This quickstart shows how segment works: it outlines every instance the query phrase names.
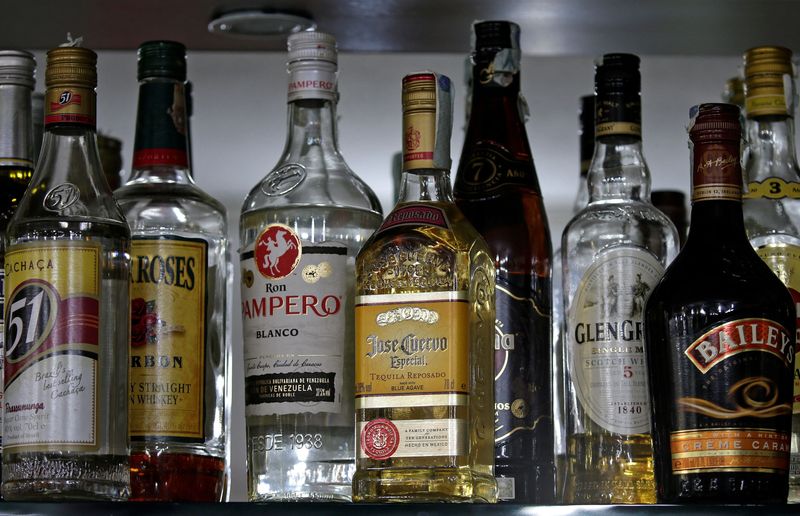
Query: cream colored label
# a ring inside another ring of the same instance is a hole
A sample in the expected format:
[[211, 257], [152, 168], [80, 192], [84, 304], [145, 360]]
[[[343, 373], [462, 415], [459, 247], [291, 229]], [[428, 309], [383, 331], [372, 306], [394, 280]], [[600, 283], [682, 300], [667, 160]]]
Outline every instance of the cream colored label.
[[15, 452], [56, 451], [96, 451], [98, 447], [98, 420], [112, 415], [98, 414], [97, 369], [101, 359], [99, 342], [100, 246], [87, 243], [54, 243], [13, 245], [5, 255], [5, 403], [4, 408], [5, 424], [4, 447]]
[[742, 197], [745, 199], [756, 199], [760, 198], [773, 199], [780, 199], [785, 198], [800, 199], [800, 183], [793, 182], [789, 182], [777, 177], [772, 177], [759, 182], [749, 182], [747, 186], [747, 191]]
[[595, 133], [596, 137], [618, 134], [640, 136], [641, 134], [641, 125], [635, 123], [620, 121], [610, 122], [597, 124], [595, 128]]
[[747, 96], [746, 101], [745, 109], [748, 117], [764, 115], [787, 115], [788, 113], [786, 98], [783, 92], [777, 92], [773, 94], [769, 94], [753, 96]]
[[131, 338], [129, 378], [129, 432], [132, 439], [156, 436], [165, 436], [198, 439], [203, 439], [203, 412], [206, 316], [207, 243], [203, 240], [168, 236], [163, 238], [134, 238], [131, 247]]
[[[390, 454], [390, 458], [419, 457], [461, 456], [466, 454], [467, 447], [466, 430], [466, 421], [459, 419], [416, 419], [412, 420], [391, 420], [397, 434], [388, 438], [397, 438], [396, 451]], [[369, 439], [369, 442], [363, 442], [359, 449], [359, 459], [370, 457], [370, 449], [374, 447], [378, 448], [384, 438], [380, 432], [369, 433], [370, 422], [360, 422], [359, 427], [359, 433], [362, 441]]]

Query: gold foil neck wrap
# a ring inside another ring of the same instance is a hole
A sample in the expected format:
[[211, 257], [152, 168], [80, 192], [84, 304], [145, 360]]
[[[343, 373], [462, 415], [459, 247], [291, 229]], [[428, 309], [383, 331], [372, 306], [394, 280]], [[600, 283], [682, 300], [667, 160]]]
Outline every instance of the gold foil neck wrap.
[[47, 64], [45, 78], [47, 88], [75, 87], [93, 89], [97, 87], [97, 72], [96, 68], [97, 58], [96, 53], [89, 49], [78, 47], [58, 47], [47, 52]]
[[435, 111], [436, 107], [436, 78], [434, 74], [421, 73], [410, 75], [404, 78], [403, 82], [402, 103], [404, 113], [427, 110], [430, 111]]
[[403, 170], [426, 169], [450, 169], [450, 138], [452, 127], [452, 116], [453, 102], [452, 85], [448, 77], [434, 72], [425, 71], [408, 75], [403, 80], [402, 100], [403, 110]]
[[745, 106], [748, 117], [762, 115], [792, 115], [794, 91], [787, 91], [787, 78], [793, 79], [792, 52], [787, 48], [771, 46], [751, 48], [744, 54], [745, 96]]

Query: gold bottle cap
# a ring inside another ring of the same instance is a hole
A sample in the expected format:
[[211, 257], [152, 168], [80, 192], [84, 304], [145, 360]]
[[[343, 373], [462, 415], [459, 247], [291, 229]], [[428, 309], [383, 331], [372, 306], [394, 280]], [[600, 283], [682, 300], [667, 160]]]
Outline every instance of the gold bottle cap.
[[436, 76], [432, 73], [422, 72], [408, 75], [403, 79], [402, 104], [404, 112], [425, 110], [434, 111], [436, 108]]
[[755, 47], [745, 52], [744, 63], [746, 110], [748, 117], [763, 115], [792, 115], [793, 93], [787, 83], [791, 84], [793, 79], [792, 52], [788, 48], [774, 46]]
[[96, 68], [97, 56], [92, 50], [80, 47], [58, 47], [47, 52], [47, 64], [45, 77], [46, 87], [51, 88], [73, 87], [93, 89], [97, 87], [97, 72]]
[[729, 103], [736, 105], [743, 109], [745, 103], [744, 90], [744, 80], [740, 77], [736, 76], [728, 79], [725, 84], [725, 88], [722, 97], [723, 101]]

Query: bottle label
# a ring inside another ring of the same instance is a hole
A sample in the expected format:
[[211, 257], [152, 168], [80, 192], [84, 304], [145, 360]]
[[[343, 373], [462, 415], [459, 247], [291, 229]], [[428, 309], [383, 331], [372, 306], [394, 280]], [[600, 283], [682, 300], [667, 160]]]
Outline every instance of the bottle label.
[[188, 156], [186, 148], [187, 128], [187, 116], [184, 84], [164, 81], [144, 83], [140, 85], [136, 130], [132, 167], [139, 168], [158, 165], [188, 167]]
[[45, 102], [45, 114], [44, 121], [45, 127], [55, 124], [70, 124], [88, 126], [94, 129], [96, 125], [96, 94], [93, 89], [76, 87], [63, 87], [58, 89], [51, 88], [46, 91]]
[[641, 104], [638, 96], [627, 98], [622, 95], [610, 95], [606, 97], [597, 96], [595, 106], [595, 137], [614, 135], [624, 135], [641, 136]]
[[338, 100], [336, 71], [336, 67], [332, 65], [324, 67], [311, 67], [300, 69], [290, 65], [290, 75], [288, 87], [288, 102], [305, 99], [323, 99], [335, 102]]
[[483, 51], [478, 55], [475, 56], [476, 66], [479, 71], [479, 78], [476, 87], [498, 87], [505, 88], [513, 84], [514, 76], [519, 73], [520, 69], [521, 51], [517, 48], [507, 48], [503, 49], [494, 49], [490, 51]]
[[[757, 248], [756, 252], [787, 287], [795, 304], [798, 328], [800, 328], [800, 247], [787, 244], [770, 244]], [[800, 363], [796, 353], [794, 367], [793, 414], [800, 414]], [[795, 351], [799, 350], [796, 342], [795, 342]]]
[[714, 326], [694, 340], [684, 351], [685, 360], [679, 364], [678, 377], [683, 379], [675, 398], [673, 419], [677, 428], [670, 437], [672, 467], [675, 474], [718, 472], [756, 471], [768, 473], [784, 473], [789, 467], [790, 433], [779, 430], [791, 412], [791, 391], [781, 388], [781, 378], [785, 378], [794, 361], [794, 339], [780, 323], [762, 318], [749, 318], [728, 321]]
[[528, 155], [521, 159], [516, 159], [507, 149], [493, 142], [478, 141], [465, 161], [465, 166], [460, 167], [455, 181], [455, 189], [458, 194], [473, 197], [484, 197], [505, 188], [534, 187], [538, 190], [538, 183], [531, 159]]
[[98, 435], [97, 378], [99, 359], [100, 246], [87, 243], [53, 243], [13, 245], [5, 255], [6, 328], [5, 379], [5, 424], [4, 447], [16, 453], [53, 450], [94, 451], [99, 449]]
[[339, 413], [342, 406], [344, 364], [351, 359], [345, 355], [346, 326], [345, 299], [348, 279], [347, 248], [337, 243], [315, 243], [301, 242], [300, 238], [290, 227], [280, 224], [270, 224], [263, 229], [253, 245], [241, 255], [242, 279], [242, 302], [245, 372], [245, 411], [247, 416], [308, 413]]
[[570, 355], [570, 373], [580, 405], [594, 422], [609, 432], [627, 435], [650, 433], [649, 398], [643, 336], [643, 313], [646, 300], [664, 272], [663, 265], [649, 252], [640, 248], [623, 247], [610, 250], [599, 256], [586, 271], [577, 289], [568, 314], [567, 350]]
[[167, 437], [185, 440], [200, 440], [204, 439], [205, 354], [206, 322], [207, 242], [200, 239], [190, 239], [172, 236], [154, 238], [134, 237], [131, 246], [131, 337], [129, 379], [129, 433], [132, 440], [145, 440], [151, 437]]
[[800, 199], [800, 183], [794, 182], [789, 182], [777, 177], [771, 177], [761, 181], [748, 182], [747, 191], [742, 197], [745, 199], [757, 199], [761, 198], [770, 199], [781, 199], [785, 198]]
[[[418, 407], [467, 406], [469, 393], [468, 295], [466, 291], [358, 296], [356, 300], [355, 383], [356, 410]], [[405, 420], [373, 420], [360, 423], [359, 431], [360, 439], [359, 456], [382, 460], [393, 457], [461, 455], [466, 448], [466, 421], [462, 419], [441, 418]], [[396, 450], [390, 453], [385, 443], [396, 440]]]
[[748, 117], [751, 118], [756, 116], [775, 115], [783, 116], [790, 115], [787, 105], [787, 101], [786, 97], [782, 91], [770, 94], [751, 96], [746, 96], [745, 107], [745, 111]]
[[726, 143], [710, 143], [696, 144], [693, 151], [692, 202], [723, 200], [741, 201], [742, 195], [742, 178], [740, 160], [738, 152], [738, 143], [724, 142]]
[[423, 225], [435, 226], [444, 229], [450, 229], [450, 225], [444, 210], [430, 204], [418, 203], [412, 204], [405, 204], [394, 209], [387, 217], [377, 231], [378, 233], [397, 226], [408, 225], [418, 226]]
[[496, 284], [495, 365], [495, 444], [501, 444], [520, 432], [527, 432], [537, 436], [547, 427], [551, 427], [550, 372], [550, 318], [538, 308], [534, 300], [520, 292], [516, 292], [505, 282], [498, 280]]

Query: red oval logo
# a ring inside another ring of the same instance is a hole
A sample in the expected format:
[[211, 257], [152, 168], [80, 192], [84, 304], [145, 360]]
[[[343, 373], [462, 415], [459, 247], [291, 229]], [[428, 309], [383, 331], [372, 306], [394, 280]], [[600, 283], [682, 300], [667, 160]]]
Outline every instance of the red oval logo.
[[301, 244], [297, 235], [287, 226], [280, 224], [271, 224], [264, 229], [256, 240], [254, 253], [257, 267], [260, 273], [267, 279], [281, 279], [292, 273], [300, 261], [301, 255]]
[[399, 432], [395, 424], [390, 420], [383, 418], [368, 421], [361, 434], [361, 445], [367, 456], [375, 460], [384, 460], [389, 458], [397, 451], [399, 444]]

